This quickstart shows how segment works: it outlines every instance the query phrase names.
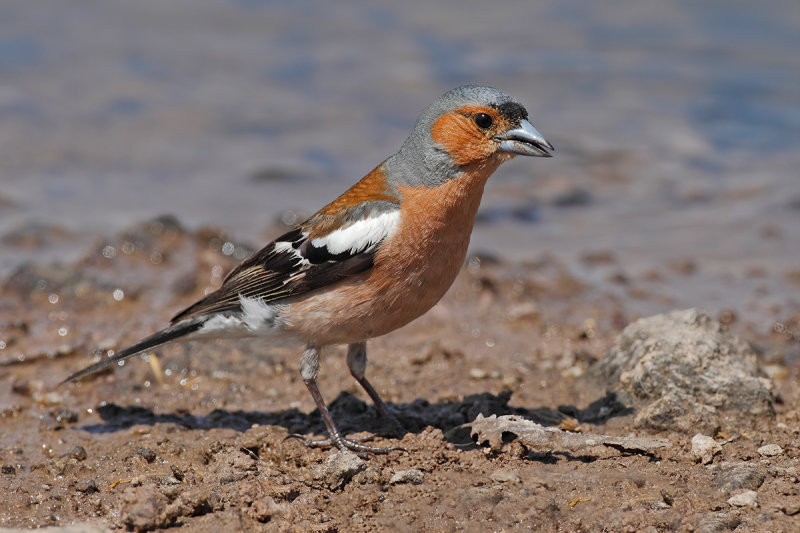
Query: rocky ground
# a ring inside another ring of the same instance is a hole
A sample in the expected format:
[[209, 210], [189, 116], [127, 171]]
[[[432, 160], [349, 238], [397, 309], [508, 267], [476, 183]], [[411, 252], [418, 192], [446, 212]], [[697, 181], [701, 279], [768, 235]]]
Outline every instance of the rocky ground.
[[[97, 246], [74, 264], [24, 266], [7, 278], [0, 289], [0, 412], [2, 427], [0, 446], [0, 527], [15, 528], [80, 525], [69, 531], [150, 530], [221, 531], [517, 531], [797, 531], [800, 527], [800, 396], [795, 385], [800, 371], [800, 314], [788, 312], [768, 328], [757, 326], [731, 309], [712, 317], [692, 309], [637, 322], [619, 296], [575, 278], [569, 267], [545, 255], [529, 263], [507, 263], [486, 257], [472, 257], [449, 294], [430, 314], [403, 329], [369, 343], [369, 377], [408, 431], [394, 436], [347, 373], [342, 350], [331, 350], [324, 361], [320, 385], [340, 426], [350, 434], [375, 433], [374, 445], [403, 447], [388, 454], [363, 458], [329, 449], [309, 449], [288, 434], [324, 436], [324, 428], [296, 371], [300, 348], [247, 341], [168, 347], [147, 362], [139, 358], [81, 383], [59, 386], [59, 382], [108, 350], [118, 349], [165, 324], [172, 314], [221, 282], [224, 272], [251, 250], [212, 230], [189, 232], [167, 217], [137, 227]], [[647, 299], [658, 275], [626, 281], [632, 298]], [[605, 257], [587, 257], [586, 267], [615, 261]]]

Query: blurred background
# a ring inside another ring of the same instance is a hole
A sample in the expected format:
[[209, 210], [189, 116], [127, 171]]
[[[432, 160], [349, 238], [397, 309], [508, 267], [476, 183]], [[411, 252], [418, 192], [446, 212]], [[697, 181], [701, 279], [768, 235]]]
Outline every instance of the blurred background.
[[[745, 1], [654, 1], [358, 2], [228, 0], [44, 1], [10, 0], [0, 3], [0, 272], [7, 274], [26, 261], [72, 260], [96, 242], [134, 223], [169, 213], [191, 228], [210, 224], [257, 246], [277, 235], [277, 221], [291, 222], [318, 209], [400, 147], [420, 111], [444, 91], [463, 83], [490, 84], [526, 103], [534, 125], [557, 147], [550, 160], [519, 158], [503, 166], [490, 181], [473, 239], [473, 251], [487, 257], [529, 262], [548, 255], [566, 263], [581, 278], [614, 291], [643, 313], [696, 305], [717, 312], [728, 308], [765, 323], [800, 309], [800, 9], [797, 0], [775, 0], [766, 5]], [[656, 285], [657, 298], [639, 298], [634, 287], [640, 279]]]

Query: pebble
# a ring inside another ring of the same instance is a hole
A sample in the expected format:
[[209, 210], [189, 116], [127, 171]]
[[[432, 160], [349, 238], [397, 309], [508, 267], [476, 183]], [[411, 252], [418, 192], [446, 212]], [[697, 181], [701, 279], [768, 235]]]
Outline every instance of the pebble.
[[732, 531], [741, 523], [741, 519], [737, 517], [738, 513], [734, 511], [726, 513], [707, 513], [702, 516], [695, 530], [699, 533], [718, 533]]
[[417, 469], [410, 469], [408, 470], [403, 470], [397, 471], [391, 476], [390, 481], [391, 484], [398, 484], [411, 483], [417, 485], [422, 483], [424, 477], [424, 473]]
[[473, 379], [484, 379], [488, 377], [488, 372], [482, 369], [476, 368], [472, 368], [470, 371], [470, 377]]
[[757, 492], [749, 490], [730, 497], [727, 501], [729, 505], [739, 507], [758, 507], [757, 498]]
[[472, 368], [470, 371], [470, 377], [477, 380], [486, 379], [488, 378], [497, 379], [502, 377], [502, 373], [497, 370], [491, 371], [487, 371], [483, 369], [477, 368]]
[[653, 510], [663, 510], [668, 509], [671, 507], [669, 504], [662, 500], [657, 500], [650, 503], [650, 508]]
[[722, 451], [721, 445], [715, 441], [712, 437], [700, 434], [696, 434], [692, 439], [692, 454], [695, 460], [704, 464], [708, 464], [713, 460], [713, 456]]
[[501, 483], [521, 483], [521, 477], [519, 472], [517, 469], [509, 468], [501, 468], [491, 473], [490, 478], [493, 481]]
[[774, 444], [767, 444], [757, 449], [757, 451], [761, 456], [768, 457], [772, 457], [783, 454], [783, 450], [780, 445]]
[[793, 516], [800, 513], [800, 500], [794, 500], [786, 503], [781, 506], [781, 510], [786, 514], [790, 516]]
[[84, 494], [91, 494], [99, 492], [96, 482], [92, 479], [79, 481], [75, 486], [75, 490]]
[[169, 501], [165, 495], [152, 487], [141, 486], [134, 489], [126, 490], [123, 495], [124, 505], [119, 519], [127, 529], [140, 532], [164, 528], [172, 524], [176, 517], [167, 515], [165, 511]]
[[70, 457], [75, 459], [78, 461], [83, 461], [87, 459], [88, 455], [84, 447], [78, 445], [74, 447], [69, 451], [65, 455], [65, 457]]
[[539, 320], [541, 316], [539, 309], [535, 304], [528, 302], [527, 303], [517, 304], [510, 307], [506, 315], [507, 320], [512, 321], [535, 320]]
[[256, 520], [262, 523], [267, 523], [275, 517], [283, 516], [287, 511], [287, 505], [278, 503], [272, 498], [268, 496], [256, 499], [248, 509], [247, 514]]
[[142, 458], [148, 463], [154, 462], [157, 457], [155, 452], [149, 448], [145, 447], [141, 447], [136, 450], [136, 454]]
[[363, 471], [367, 468], [366, 464], [359, 456], [351, 452], [347, 451], [333, 454], [326, 460], [323, 469], [323, 476], [328, 485], [334, 489], [342, 487], [346, 484], [357, 474]]
[[754, 490], [760, 487], [763, 483], [766, 477], [764, 470], [758, 465], [745, 462], [738, 462], [732, 463], [724, 462], [719, 465], [714, 473], [712, 484], [721, 491], [729, 494], [738, 490]]

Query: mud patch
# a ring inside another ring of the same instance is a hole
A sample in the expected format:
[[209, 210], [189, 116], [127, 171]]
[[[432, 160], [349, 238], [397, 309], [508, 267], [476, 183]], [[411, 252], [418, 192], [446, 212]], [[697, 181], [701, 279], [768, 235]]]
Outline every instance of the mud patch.
[[[98, 527], [136, 531], [187, 530], [371, 531], [391, 523], [398, 531], [544, 528], [574, 530], [792, 529], [800, 506], [798, 421], [800, 398], [793, 384], [799, 373], [794, 336], [758, 329], [742, 319], [728, 321], [730, 329], [756, 346], [755, 356], [774, 381], [775, 408], [757, 423], [726, 411], [722, 431], [707, 435], [714, 452], [698, 461], [692, 447], [696, 431], [644, 429], [636, 426], [637, 406], [608, 390], [589, 370], [605, 357], [622, 328], [633, 319], [623, 301], [574, 276], [565, 265], [547, 256], [525, 264], [473, 257], [443, 301], [420, 321], [369, 344], [369, 377], [406, 430], [399, 434], [381, 418], [346, 371], [342, 350], [331, 349], [323, 362], [320, 386], [342, 431], [381, 446], [401, 446], [388, 455], [359, 458], [333, 450], [309, 449], [289, 434], [324, 437], [324, 427], [296, 371], [300, 348], [248, 341], [169, 347], [156, 353], [158, 364], [137, 359], [79, 384], [57, 386], [71, 371], [162, 326], [173, 312], [217, 285], [236, 259], [226, 252], [248, 249], [214, 230], [188, 231], [168, 218], [135, 227], [96, 247], [74, 264], [54, 266], [28, 265], [3, 283], [0, 305], [2, 449], [0, 453], [0, 487], [9, 497], [0, 514], [0, 526], [31, 527], [92, 523]], [[595, 434], [626, 442], [669, 444], [644, 451], [633, 446], [532, 447], [501, 431], [489, 446], [471, 436], [469, 422], [495, 417], [540, 424], [587, 443]]]

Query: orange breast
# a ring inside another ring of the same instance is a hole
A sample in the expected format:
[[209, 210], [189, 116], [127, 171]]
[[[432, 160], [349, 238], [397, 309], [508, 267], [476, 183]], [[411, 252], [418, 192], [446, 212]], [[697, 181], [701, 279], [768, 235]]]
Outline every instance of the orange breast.
[[307, 341], [320, 345], [356, 342], [387, 333], [404, 325], [426, 312], [445, 294], [458, 273], [465, 258], [474, 221], [486, 181], [499, 164], [491, 162], [475, 167], [434, 189], [422, 187], [398, 187], [402, 200], [402, 220], [398, 231], [382, 245], [371, 270], [332, 287], [320, 290], [289, 306], [285, 317], [288, 329]]

